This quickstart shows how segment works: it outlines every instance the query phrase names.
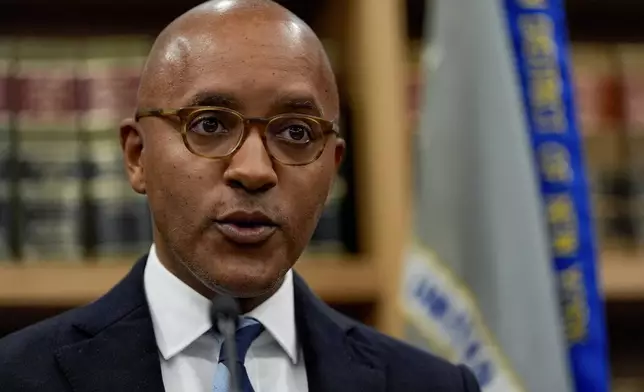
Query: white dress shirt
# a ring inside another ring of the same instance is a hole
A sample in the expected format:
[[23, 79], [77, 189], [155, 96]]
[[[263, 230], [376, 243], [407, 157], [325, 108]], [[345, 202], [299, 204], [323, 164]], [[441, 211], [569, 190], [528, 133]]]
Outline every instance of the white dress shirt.
[[[144, 286], [150, 310], [156, 339], [159, 350], [162, 375], [166, 392], [212, 392], [214, 379], [221, 343], [220, 339], [210, 331], [212, 326], [209, 314], [210, 301], [195, 291], [167, 270], [160, 262], [153, 245], [150, 250], [144, 274]], [[266, 328], [251, 345], [245, 360], [246, 369], [255, 392], [308, 392], [308, 385], [303, 355], [298, 343], [295, 324], [293, 278], [290, 270], [282, 285], [272, 297], [246, 315], [255, 318]]]

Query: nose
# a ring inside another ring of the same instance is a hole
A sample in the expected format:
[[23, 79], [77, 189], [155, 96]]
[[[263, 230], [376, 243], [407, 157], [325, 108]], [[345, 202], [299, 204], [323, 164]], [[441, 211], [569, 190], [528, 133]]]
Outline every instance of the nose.
[[227, 168], [224, 174], [224, 179], [229, 187], [240, 188], [250, 193], [259, 193], [267, 191], [272, 188], [277, 184], [277, 175], [273, 167], [273, 162], [270, 157], [261, 138], [257, 132], [251, 132], [237, 152], [233, 155]]

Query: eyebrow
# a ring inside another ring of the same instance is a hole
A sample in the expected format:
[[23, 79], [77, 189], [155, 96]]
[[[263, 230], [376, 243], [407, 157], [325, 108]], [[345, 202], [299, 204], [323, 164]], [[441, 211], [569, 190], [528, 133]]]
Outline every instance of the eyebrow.
[[239, 110], [242, 106], [239, 102], [233, 95], [224, 93], [212, 92], [205, 91], [197, 93], [188, 103], [189, 106], [218, 106], [233, 109]]
[[292, 98], [279, 98], [274, 101], [274, 107], [284, 111], [300, 112], [304, 111], [317, 116], [322, 116], [323, 112], [320, 107], [313, 98], [303, 97], [294, 97]]
[[[305, 112], [312, 115], [323, 116], [323, 111], [314, 98], [308, 95], [297, 95], [288, 93], [286, 94], [281, 94], [271, 101], [271, 108], [283, 113], [292, 112]], [[218, 106], [236, 110], [240, 110], [243, 106], [239, 100], [232, 94], [228, 93], [208, 91], [203, 91], [194, 95], [188, 102], [188, 106]]]

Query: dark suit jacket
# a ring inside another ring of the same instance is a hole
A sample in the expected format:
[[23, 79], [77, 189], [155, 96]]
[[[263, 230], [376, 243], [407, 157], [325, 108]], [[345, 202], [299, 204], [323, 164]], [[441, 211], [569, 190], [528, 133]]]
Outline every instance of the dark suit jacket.
[[[0, 391], [5, 392], [158, 392], [164, 390], [157, 347], [143, 285], [144, 257], [136, 264], [128, 275], [107, 294], [93, 303], [70, 311], [17, 332], [0, 340]], [[335, 312], [315, 296], [300, 277], [295, 274], [295, 302], [297, 330], [303, 348], [310, 392], [384, 392], [389, 391], [412, 392], [478, 392], [479, 388], [472, 374], [463, 366], [458, 367], [436, 357], [390, 338]]]

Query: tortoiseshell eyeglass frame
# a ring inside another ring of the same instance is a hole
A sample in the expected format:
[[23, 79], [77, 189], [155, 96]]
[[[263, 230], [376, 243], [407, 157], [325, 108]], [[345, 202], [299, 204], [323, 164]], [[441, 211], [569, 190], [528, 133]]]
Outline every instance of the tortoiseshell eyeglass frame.
[[[136, 110], [135, 119], [138, 122], [141, 118], [148, 117], [158, 117], [163, 118], [178, 117], [180, 121], [180, 131], [185, 146], [192, 153], [198, 156], [209, 159], [225, 159], [235, 154], [243, 144], [250, 133], [250, 124], [255, 123], [263, 125], [260, 131], [260, 135], [264, 144], [266, 150], [270, 157], [284, 165], [293, 166], [303, 166], [315, 162], [322, 154], [325, 148], [329, 135], [333, 134], [337, 137], [340, 137], [339, 127], [337, 123], [315, 116], [304, 114], [294, 113], [280, 114], [266, 118], [262, 117], [247, 117], [239, 112], [229, 108], [213, 106], [194, 106], [175, 109], [152, 108]], [[303, 162], [287, 162], [274, 156], [266, 142], [266, 130], [269, 124], [273, 121], [284, 118], [301, 119], [305, 119], [313, 121], [319, 124], [323, 132], [323, 143], [320, 143], [320, 148], [312, 158]], [[209, 156], [201, 154], [195, 151], [190, 145], [187, 138], [188, 126], [198, 115], [210, 111], [225, 111], [238, 117], [244, 125], [241, 136], [236, 145], [232, 148], [230, 152], [221, 156]]]

